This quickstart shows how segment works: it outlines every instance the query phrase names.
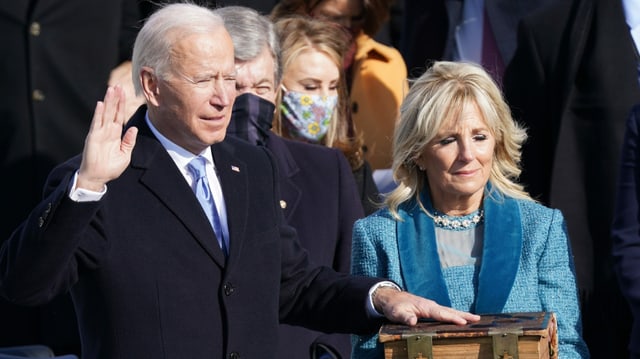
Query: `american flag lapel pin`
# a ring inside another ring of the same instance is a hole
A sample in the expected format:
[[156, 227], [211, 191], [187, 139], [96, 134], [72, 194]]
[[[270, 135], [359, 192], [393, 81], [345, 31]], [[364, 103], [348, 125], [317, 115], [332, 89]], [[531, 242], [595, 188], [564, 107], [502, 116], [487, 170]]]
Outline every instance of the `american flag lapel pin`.
[[231, 168], [232, 171], [237, 172], [239, 173], [240, 171], [239, 167], [238, 167], [234, 165], [232, 165]]

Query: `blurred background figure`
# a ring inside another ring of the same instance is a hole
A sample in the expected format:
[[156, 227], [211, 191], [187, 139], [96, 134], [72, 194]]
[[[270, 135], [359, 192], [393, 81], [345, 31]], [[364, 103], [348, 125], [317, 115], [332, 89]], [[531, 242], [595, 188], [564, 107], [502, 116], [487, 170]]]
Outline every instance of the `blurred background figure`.
[[[275, 104], [280, 82], [280, 48], [273, 23], [255, 10], [239, 6], [226, 6], [215, 10], [223, 19], [234, 44], [237, 73], [236, 80], [237, 95], [227, 135], [237, 137], [258, 145], [266, 146], [275, 156], [281, 178], [280, 192], [282, 196], [281, 205], [287, 223], [297, 230], [300, 241], [314, 263], [331, 267], [337, 271], [348, 273], [350, 269], [351, 243], [353, 223], [364, 215], [351, 168], [340, 150], [283, 138], [270, 131], [276, 108]], [[278, 358], [308, 358], [310, 353], [312, 358], [349, 358], [351, 348], [349, 334], [326, 334], [299, 327], [282, 324], [279, 328]]]
[[374, 170], [391, 168], [391, 146], [393, 130], [399, 113], [399, 108], [407, 89], [406, 66], [402, 57], [397, 49], [377, 42], [373, 38], [388, 20], [393, 0], [281, 0], [271, 13], [274, 20], [294, 14], [309, 16], [333, 22], [341, 26], [351, 38], [349, 49], [345, 57], [344, 65], [349, 99], [347, 112], [355, 126], [357, 136], [362, 136], [366, 159]]
[[[132, 89], [130, 57], [132, 47], [141, 19], [137, 0], [30, 0], [26, 1], [4, 1], [0, 3], [0, 38], [5, 48], [0, 58], [0, 115], [3, 121], [0, 125], [2, 178], [0, 182], [0, 204], [3, 216], [0, 226], [0, 242], [5, 240], [41, 199], [45, 178], [53, 166], [81, 151], [97, 100], [102, 98], [108, 83], [119, 83], [128, 91], [130, 111], [142, 102], [135, 99]], [[63, 296], [50, 304], [39, 308], [21, 308], [0, 300], [0, 347], [40, 343], [49, 345], [56, 353], [79, 353], [79, 342], [73, 309], [69, 296]]]
[[529, 130], [529, 139], [523, 149], [523, 173], [521, 179], [531, 194], [543, 203], [562, 210], [566, 218], [575, 260], [582, 305], [585, 339], [594, 358], [626, 358], [631, 318], [631, 314], [618, 286], [612, 267], [610, 230], [612, 221], [617, 177], [625, 125], [631, 108], [639, 100], [637, 40], [632, 35], [637, 33], [640, 2], [621, 0], [569, 0], [557, 2], [523, 19], [519, 28], [517, 49], [504, 77], [504, 91], [515, 118]]
[[[483, 68], [475, 64], [451, 62], [437, 62], [413, 83], [402, 107], [400, 121], [395, 133], [393, 173], [399, 185], [385, 200], [385, 209], [355, 223], [352, 256], [352, 274], [389, 277], [407, 291], [433, 300], [438, 303], [478, 314], [549, 311], [557, 314], [560, 358], [589, 358], [587, 347], [581, 337], [581, 325], [574, 266], [562, 212], [537, 204], [516, 180], [520, 172], [520, 148], [526, 137], [525, 130], [515, 123], [497, 85]], [[353, 359], [383, 358], [383, 348], [376, 335], [354, 336]]]
[[347, 99], [344, 72], [342, 66], [344, 55], [347, 45], [341, 29], [333, 24], [320, 20], [311, 21], [310, 17], [295, 16], [281, 19], [276, 22], [276, 29], [280, 39], [282, 71], [282, 81], [278, 90], [277, 109], [273, 123], [273, 131], [286, 138], [340, 149], [346, 157], [352, 169], [358, 189], [359, 196], [366, 214], [370, 214], [377, 209], [378, 191], [369, 165], [364, 157], [361, 139], [354, 133], [353, 122], [348, 120]]
[[557, 0], [404, 0], [404, 7], [401, 18], [404, 25], [401, 32], [399, 48], [406, 61], [410, 77], [418, 77], [433, 60], [469, 61], [483, 65], [496, 81], [501, 82], [504, 69], [513, 56], [517, 43], [516, 31], [518, 23], [523, 16]]

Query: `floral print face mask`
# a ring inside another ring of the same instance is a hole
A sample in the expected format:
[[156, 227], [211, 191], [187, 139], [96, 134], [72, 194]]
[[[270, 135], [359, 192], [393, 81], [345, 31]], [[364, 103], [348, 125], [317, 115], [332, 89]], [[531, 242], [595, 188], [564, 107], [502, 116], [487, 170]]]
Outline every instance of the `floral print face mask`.
[[337, 103], [337, 95], [326, 96], [316, 95], [311, 95], [293, 91], [287, 91], [285, 89], [280, 107], [281, 112], [289, 131], [289, 133], [292, 137], [314, 143], [319, 143], [326, 134], [328, 130], [332, 115]]

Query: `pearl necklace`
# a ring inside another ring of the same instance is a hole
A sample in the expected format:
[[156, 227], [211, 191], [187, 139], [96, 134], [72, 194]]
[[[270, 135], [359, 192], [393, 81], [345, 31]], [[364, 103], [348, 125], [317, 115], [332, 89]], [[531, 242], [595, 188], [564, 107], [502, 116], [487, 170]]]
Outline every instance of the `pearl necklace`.
[[484, 211], [481, 209], [477, 211], [467, 215], [458, 217], [453, 216], [449, 216], [445, 214], [441, 214], [436, 211], [435, 214], [430, 213], [429, 211], [425, 209], [425, 213], [432, 218], [436, 227], [453, 230], [465, 230], [474, 227], [483, 221], [484, 215]]

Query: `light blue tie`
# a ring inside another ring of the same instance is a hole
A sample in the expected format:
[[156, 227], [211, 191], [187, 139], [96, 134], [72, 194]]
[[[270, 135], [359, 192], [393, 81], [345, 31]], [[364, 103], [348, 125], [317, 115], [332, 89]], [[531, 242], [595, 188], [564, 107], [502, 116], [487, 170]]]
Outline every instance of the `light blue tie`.
[[212, 226], [217, 238], [219, 244], [225, 255], [228, 255], [227, 245], [224, 236], [221, 223], [215, 203], [209, 185], [205, 169], [206, 163], [206, 159], [200, 156], [198, 156], [189, 163], [187, 167], [195, 181], [194, 184], [194, 191]]

